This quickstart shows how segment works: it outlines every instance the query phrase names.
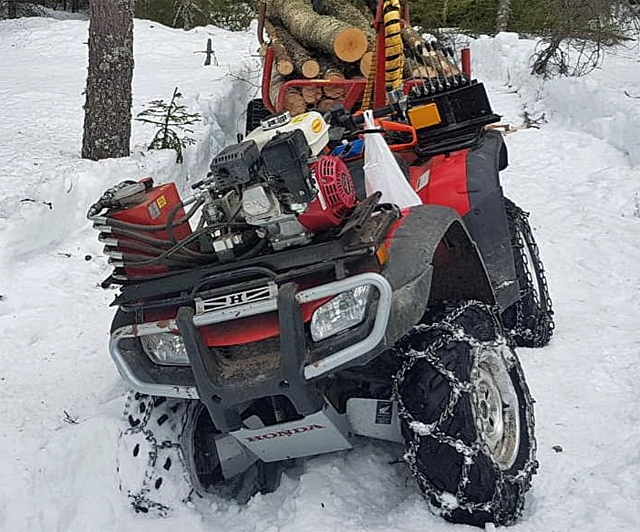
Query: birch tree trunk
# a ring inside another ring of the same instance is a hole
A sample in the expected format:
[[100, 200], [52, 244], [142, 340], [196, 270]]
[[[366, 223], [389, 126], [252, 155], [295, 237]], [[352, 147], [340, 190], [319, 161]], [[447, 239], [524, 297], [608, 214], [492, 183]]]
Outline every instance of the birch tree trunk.
[[499, 0], [498, 7], [496, 23], [496, 32], [502, 32], [507, 30], [508, 23], [509, 19], [510, 9], [511, 0]]
[[134, 61], [133, 56], [133, 0], [90, 0], [89, 51], [89, 63], [87, 80], [82, 157], [94, 160], [128, 156], [130, 152], [132, 81]]

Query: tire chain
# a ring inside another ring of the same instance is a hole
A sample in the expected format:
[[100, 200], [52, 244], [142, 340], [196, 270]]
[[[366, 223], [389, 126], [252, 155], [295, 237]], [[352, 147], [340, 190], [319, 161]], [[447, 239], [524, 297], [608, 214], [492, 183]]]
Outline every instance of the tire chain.
[[[154, 474], [163, 466], [157, 463], [158, 457], [168, 452], [174, 455], [174, 460], [182, 461], [178, 444], [167, 439], [158, 442], [158, 433], [147, 428], [154, 410], [168, 399], [160, 396], [155, 397], [136, 392], [129, 394], [123, 410], [128, 427], [120, 432], [119, 438], [143, 436], [150, 448], [141, 487], [133, 493], [127, 487], [120, 484], [120, 490], [125, 492], [134, 510], [138, 513], [152, 513], [157, 516], [165, 517], [171, 513], [172, 509], [167, 505], [156, 501], [151, 498], [152, 490], [154, 486]], [[182, 424], [187, 413], [186, 409], [179, 413], [177, 407], [173, 414], [181, 415], [180, 424]], [[117, 468], [119, 473], [122, 464], [118, 462]], [[165, 421], [159, 421], [158, 426], [167, 422], [165, 417]], [[156, 489], [160, 486], [155, 485]]]
[[[513, 222], [515, 235], [514, 252], [519, 253], [526, 276], [526, 287], [520, 287], [520, 298], [516, 303], [516, 324], [515, 329], [511, 334], [533, 342], [533, 346], [542, 346], [546, 344], [551, 336], [555, 327], [553, 319], [553, 309], [543, 264], [540, 258], [540, 253], [529, 222], [530, 213], [523, 210], [512, 202], [506, 200], [505, 205], [508, 218]], [[524, 324], [525, 314], [523, 307], [523, 298], [530, 294], [535, 305], [541, 309], [541, 315], [533, 331]], [[532, 271], [537, 271], [536, 277], [539, 284], [539, 294], [535, 287]], [[529, 260], [525, 251], [525, 246], [528, 250], [531, 259], [535, 264], [529, 265]]]
[[[410, 350], [403, 352], [397, 348], [394, 353], [405, 360], [394, 378], [393, 399], [398, 402], [398, 416], [405, 420], [413, 435], [404, 456], [404, 460], [429, 501], [435, 500], [445, 514], [452, 510], [461, 509], [470, 512], [483, 511], [495, 516], [496, 524], [508, 525], [514, 522], [522, 513], [524, 505], [524, 495], [530, 486], [532, 475], [536, 473], [540, 463], [535, 459], [536, 447], [534, 433], [535, 424], [533, 409], [529, 410], [526, 422], [531, 444], [529, 455], [521, 470], [515, 475], [502, 475], [496, 461], [488, 450], [485, 454], [490, 460], [497, 479], [496, 488], [490, 502], [478, 503], [469, 501], [464, 493], [464, 489], [470, 481], [469, 474], [475, 458], [487, 445], [477, 440], [471, 446], [439, 429], [444, 421], [453, 417], [453, 411], [462, 394], [474, 394], [472, 382], [462, 381], [441, 363], [435, 352], [451, 343], [464, 341], [468, 343], [472, 349], [488, 345], [498, 348], [508, 347], [508, 343], [502, 335], [502, 330], [495, 318], [496, 309], [478, 301], [468, 301], [445, 316], [441, 322], [429, 325], [422, 324], [414, 327], [407, 335], [432, 331], [442, 331], [448, 335], [448, 339], [440, 338], [435, 341], [424, 351]], [[426, 425], [413, 417], [403, 403], [399, 388], [404, 381], [407, 373], [419, 359], [424, 359], [449, 382], [451, 389], [448, 403], [436, 422]], [[463, 456], [460, 478], [455, 495], [456, 503], [452, 505], [451, 497], [444, 490], [438, 489], [417, 467], [417, 454], [424, 436], [431, 437], [441, 444], [450, 446]], [[481, 308], [492, 316], [496, 340], [489, 342], [481, 342], [465, 333], [462, 328], [452, 322], [471, 307]], [[507, 481], [518, 486], [516, 511], [503, 515], [500, 503], [501, 493], [504, 491]], [[518, 360], [513, 356], [512, 364], [524, 384], [524, 375]], [[534, 401], [526, 385], [522, 389], [526, 402], [533, 405]]]

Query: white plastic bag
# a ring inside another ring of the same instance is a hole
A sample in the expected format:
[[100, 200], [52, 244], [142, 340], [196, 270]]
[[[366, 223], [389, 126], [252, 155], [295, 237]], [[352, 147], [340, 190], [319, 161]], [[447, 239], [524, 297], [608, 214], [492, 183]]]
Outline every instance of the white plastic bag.
[[[383, 137], [381, 133], [366, 133], [365, 138], [364, 169], [366, 194], [369, 196], [377, 191], [382, 192], [381, 202], [395, 204], [399, 207], [403, 208], [422, 204], [418, 195], [411, 187], [399, 166], [392, 152]], [[372, 110], [367, 110], [364, 114], [365, 125], [366, 129], [375, 129], [375, 125]]]

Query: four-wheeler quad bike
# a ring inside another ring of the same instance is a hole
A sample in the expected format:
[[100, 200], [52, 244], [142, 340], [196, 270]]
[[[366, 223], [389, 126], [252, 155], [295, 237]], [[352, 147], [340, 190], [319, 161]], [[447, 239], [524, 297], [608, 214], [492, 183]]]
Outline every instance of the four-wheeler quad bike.
[[[458, 87], [433, 94], [415, 90], [374, 111], [406, 171], [407, 179], [425, 204], [403, 209], [380, 201], [380, 193], [365, 195], [360, 118], [341, 108], [324, 116], [314, 111], [292, 118], [282, 113], [268, 118], [242, 141], [223, 149], [212, 161], [209, 174], [193, 185], [194, 196], [181, 201], [174, 183], [155, 186], [151, 179], [125, 182], [110, 189], [88, 210], [115, 271], [104, 283], [120, 285], [109, 349], [118, 370], [133, 390], [127, 399], [118, 455], [121, 487], [137, 511], [164, 514], [182, 501], [213, 495], [246, 501], [255, 493], [275, 490], [282, 470], [299, 458], [350, 449], [359, 436], [395, 442], [430, 505], [447, 520], [477, 525], [511, 523], [522, 513], [525, 494], [537, 467], [532, 399], [514, 348], [514, 341], [536, 343], [537, 324], [550, 319], [550, 308], [536, 247], [525, 214], [503, 197], [498, 175], [507, 162], [502, 136], [484, 129], [493, 116], [482, 85], [460, 75]], [[503, 319], [516, 325], [526, 319], [531, 333], [506, 334]]]

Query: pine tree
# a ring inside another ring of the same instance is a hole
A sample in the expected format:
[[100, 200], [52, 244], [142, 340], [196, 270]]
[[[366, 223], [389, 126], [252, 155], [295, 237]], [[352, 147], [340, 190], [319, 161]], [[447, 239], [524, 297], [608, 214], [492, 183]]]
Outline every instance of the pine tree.
[[133, 66], [133, 0], [90, 0], [89, 52], [89, 62], [87, 82], [82, 157], [94, 160], [128, 156], [131, 130], [131, 105]]

